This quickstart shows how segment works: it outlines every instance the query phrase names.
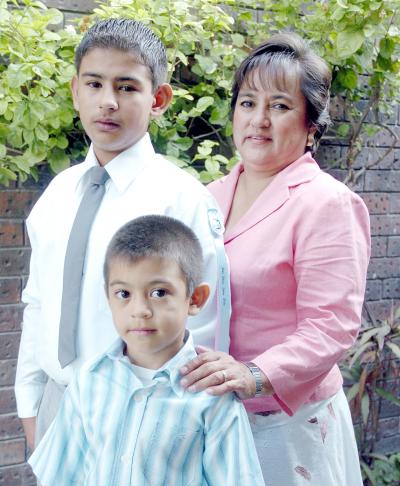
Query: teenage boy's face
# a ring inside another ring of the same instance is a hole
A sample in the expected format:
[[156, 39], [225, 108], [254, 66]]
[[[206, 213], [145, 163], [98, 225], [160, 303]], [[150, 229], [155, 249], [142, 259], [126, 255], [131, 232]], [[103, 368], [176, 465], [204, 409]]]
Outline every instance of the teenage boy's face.
[[174, 356], [183, 345], [183, 341], [187, 316], [197, 314], [203, 303], [197, 300], [195, 294], [191, 297], [187, 295], [186, 283], [176, 262], [168, 259], [156, 257], [146, 257], [134, 262], [121, 258], [114, 258], [109, 265], [109, 278], [106, 290], [115, 326], [120, 336], [126, 344], [128, 357], [132, 363], [151, 369], [157, 369]]
[[149, 68], [137, 62], [133, 54], [115, 49], [94, 48], [83, 57], [78, 75], [73, 78], [71, 86], [75, 110], [78, 110], [83, 127], [93, 143], [95, 154], [100, 164], [105, 165], [117, 155], [134, 144], [143, 137], [147, 130], [150, 118], [159, 116], [165, 111], [172, 97], [170, 85], [163, 85], [153, 92]]

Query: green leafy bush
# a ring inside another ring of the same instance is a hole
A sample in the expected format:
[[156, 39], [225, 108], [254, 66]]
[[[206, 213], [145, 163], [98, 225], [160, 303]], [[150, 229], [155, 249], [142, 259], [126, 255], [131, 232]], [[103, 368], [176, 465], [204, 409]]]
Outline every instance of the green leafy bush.
[[[396, 135], [385, 121], [385, 116], [390, 110], [390, 102], [399, 100], [399, 67], [400, 33], [397, 14], [398, 0], [346, 0], [305, 2], [301, 0], [262, 1], [170, 0], [111, 0], [99, 3], [93, 14], [76, 23], [75, 27], [59, 28], [62, 16], [56, 9], [47, 9], [41, 2], [32, 0], [0, 0], [0, 183], [31, 174], [35, 177], [38, 164], [49, 163], [55, 173], [84, 155], [87, 141], [72, 107], [68, 83], [73, 73], [73, 51], [83, 32], [95, 19], [113, 16], [124, 16], [142, 20], [160, 36], [167, 47], [170, 66], [170, 80], [174, 89], [174, 102], [162, 120], [151, 125], [150, 132], [157, 149], [185, 169], [198, 175], [203, 182], [218, 178], [237, 161], [231, 137], [232, 129], [229, 113], [230, 85], [234, 71], [249, 49], [273, 32], [291, 29], [308, 39], [332, 67], [334, 73], [333, 96], [345, 120], [335, 125], [327, 137], [341, 137], [350, 145], [346, 157], [338, 163], [349, 169], [348, 183], [354, 182], [369, 166], [365, 165], [356, 173], [354, 166], [358, 155], [364, 145], [375, 146], [375, 133], [384, 130], [394, 146]], [[380, 153], [367, 164], [374, 165], [384, 154]]]
[[16, 1], [8, 2], [0, 0], [0, 56], [1, 61], [0, 68], [0, 181], [5, 182], [19, 175], [24, 178], [29, 174], [35, 175], [37, 165], [46, 161], [56, 173], [68, 166], [75, 153], [70, 143], [74, 130], [74, 113], [70, 100], [68, 83], [74, 72], [71, 63], [74, 49], [78, 36], [66, 30], [53, 32], [48, 28], [49, 24], [59, 24], [63, 19], [62, 14], [54, 9], [48, 9], [39, 2], [26, 1], [24, 9], [19, 9]]
[[380, 454], [370, 454], [371, 462], [371, 467], [368, 467], [368, 474], [366, 477], [368, 482], [365, 486], [394, 486], [400, 484], [400, 453], [398, 453], [387, 456]]

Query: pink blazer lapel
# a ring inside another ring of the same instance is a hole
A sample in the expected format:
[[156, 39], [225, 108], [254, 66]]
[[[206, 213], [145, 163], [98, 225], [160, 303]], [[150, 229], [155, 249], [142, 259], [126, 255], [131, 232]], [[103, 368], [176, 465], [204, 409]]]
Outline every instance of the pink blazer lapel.
[[222, 213], [224, 217], [224, 225], [225, 223], [230, 211], [239, 176], [243, 168], [242, 164], [239, 163], [234, 166], [229, 174], [211, 183], [208, 187], [210, 191], [214, 196], [217, 201]]
[[[230, 241], [251, 228], [281, 208], [290, 198], [290, 188], [297, 186], [314, 178], [320, 172], [320, 168], [310, 154], [306, 154], [277, 174], [271, 183], [260, 195], [252, 206], [231, 231], [225, 234], [225, 243]], [[226, 218], [229, 213], [238, 178], [242, 167], [237, 165], [232, 172], [235, 177], [230, 178], [223, 195], [222, 201], [220, 201], [222, 211]]]

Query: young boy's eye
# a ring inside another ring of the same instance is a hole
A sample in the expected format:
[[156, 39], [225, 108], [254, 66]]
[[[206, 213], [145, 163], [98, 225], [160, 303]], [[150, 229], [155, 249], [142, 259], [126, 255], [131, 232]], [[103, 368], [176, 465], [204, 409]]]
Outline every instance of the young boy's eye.
[[90, 81], [92, 82], [88, 82], [87, 85], [91, 88], [97, 88], [101, 87], [101, 84], [97, 81]]
[[120, 91], [129, 92], [135, 91], [135, 88], [131, 85], [123, 85], [119, 87], [119, 89]]
[[164, 289], [156, 289], [152, 291], [150, 295], [151, 295], [151, 297], [161, 298], [167, 295], [167, 291]]
[[114, 293], [118, 299], [124, 300], [129, 298], [130, 294], [128, 291], [122, 289]]

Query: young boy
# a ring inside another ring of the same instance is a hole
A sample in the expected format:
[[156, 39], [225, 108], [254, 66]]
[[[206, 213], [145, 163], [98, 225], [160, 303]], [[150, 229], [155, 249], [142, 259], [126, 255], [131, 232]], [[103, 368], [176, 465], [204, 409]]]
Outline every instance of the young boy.
[[[54, 178], [33, 209], [27, 221], [27, 226], [32, 249], [30, 276], [23, 294], [25, 308], [15, 387], [18, 410], [31, 448], [41, 437], [56, 413], [63, 393], [74, 371], [87, 359], [107, 349], [116, 336], [106, 298], [98, 291], [103, 284], [99, 262], [103, 261], [106, 248], [114, 232], [132, 218], [147, 214], [166, 214], [181, 220], [194, 230], [201, 243], [205, 259], [205, 278], [210, 284], [211, 294], [201, 318], [191, 317], [188, 323], [196, 343], [227, 350], [229, 331], [229, 290], [222, 236], [223, 228], [215, 202], [206, 189], [192, 177], [154, 152], [147, 130], [150, 119], [162, 116], [172, 99], [172, 88], [166, 83], [167, 61], [165, 49], [158, 37], [140, 22], [126, 19], [109, 19], [97, 23], [86, 33], [76, 51], [76, 74], [71, 83], [74, 106], [79, 112], [82, 124], [92, 143], [85, 161], [66, 170]], [[101, 188], [104, 193], [100, 202], [86, 202], [87, 193]], [[90, 229], [86, 244], [76, 241], [86, 228]], [[84, 211], [93, 206], [97, 212], [89, 222]], [[102, 181], [92, 181], [92, 171], [101, 171]], [[77, 284], [69, 277], [71, 270], [79, 275]], [[72, 258], [74, 245], [79, 249], [79, 257]], [[76, 318], [70, 316], [73, 307]]]
[[86, 363], [72, 379], [55, 420], [29, 461], [42, 486], [103, 486], [168, 486], [201, 485], [260, 486], [264, 484], [244, 406], [232, 394], [216, 397], [206, 393], [192, 394], [181, 387], [179, 369], [196, 355], [191, 337], [185, 326], [187, 316], [197, 315], [207, 300], [209, 288], [202, 280], [202, 252], [199, 242], [193, 232], [181, 222], [165, 216], [152, 215], [138, 218], [126, 224], [114, 236], [107, 251], [104, 267], [105, 288], [115, 327], [120, 337], [106, 353]]

